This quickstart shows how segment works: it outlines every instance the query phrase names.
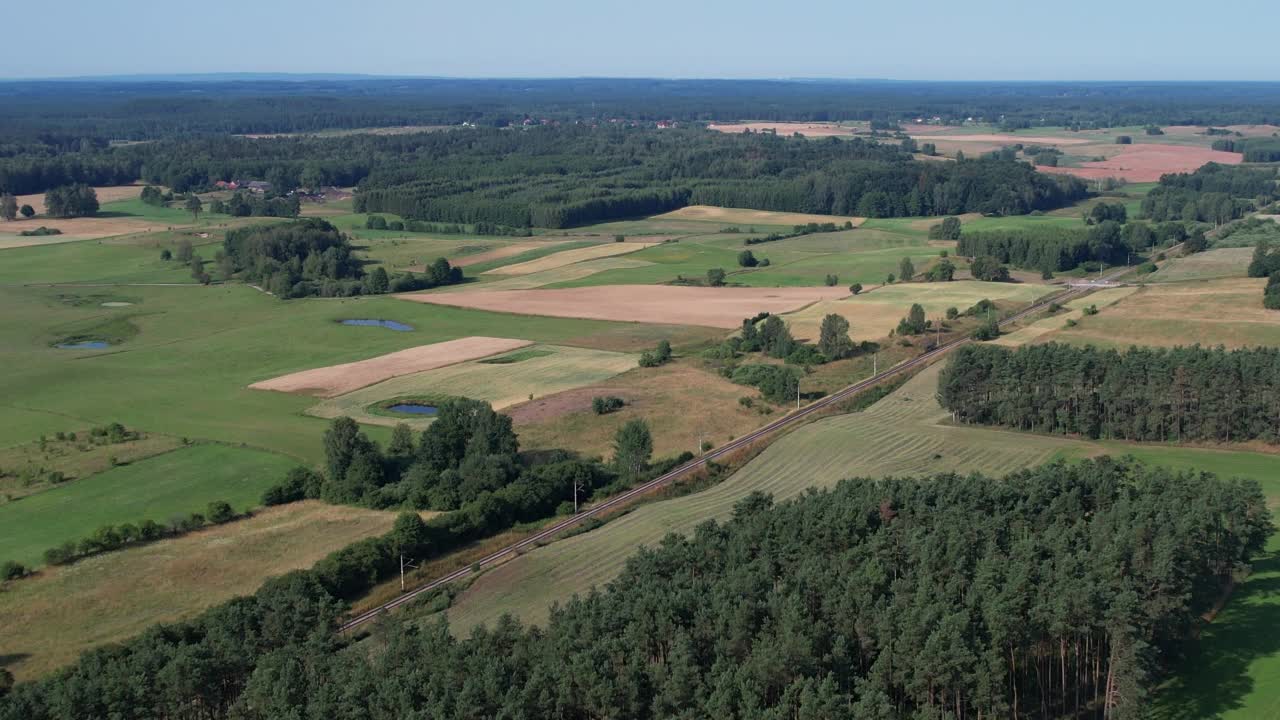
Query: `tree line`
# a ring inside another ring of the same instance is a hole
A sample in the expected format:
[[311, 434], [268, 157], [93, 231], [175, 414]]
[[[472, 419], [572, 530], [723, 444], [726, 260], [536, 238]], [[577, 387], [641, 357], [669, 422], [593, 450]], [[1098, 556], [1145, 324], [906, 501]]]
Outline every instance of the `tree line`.
[[1212, 145], [1212, 150], [1241, 153], [1243, 157], [1243, 162], [1249, 163], [1254, 162], [1259, 163], [1280, 162], [1280, 139], [1272, 137], [1268, 138], [1243, 138], [1221, 139], [1214, 141]]
[[1011, 349], [986, 345], [968, 345], [957, 350], [940, 376], [939, 401], [961, 422], [1002, 425], [1022, 430], [1137, 441], [1280, 442], [1280, 349], [1264, 347], [1232, 350], [1194, 346], [1168, 349], [1135, 347], [1124, 352], [1051, 343]]
[[[855, 479], [778, 504], [759, 492], [740, 500], [729, 519], [638, 551], [610, 585], [553, 609], [544, 629], [527, 628], [509, 617], [457, 640], [444, 624], [389, 626], [358, 647], [332, 632], [348, 595], [340, 574], [358, 556], [418, 547], [430, 534], [416, 514], [401, 515], [392, 533], [332, 555], [311, 570], [293, 572], [188, 621], [155, 627], [131, 641], [90, 651], [65, 671], [15, 688], [0, 701], [0, 720], [194, 717], [221, 720], [440, 717], [738, 717], [1082, 717], [1120, 720], [1143, 717], [1153, 690], [1233, 576], [1259, 552], [1273, 526], [1257, 482], [1146, 467], [1133, 461], [1104, 458], [1072, 464], [1058, 463], [997, 478], [945, 474], [919, 479]], [[352, 573], [353, 588], [368, 582]]]

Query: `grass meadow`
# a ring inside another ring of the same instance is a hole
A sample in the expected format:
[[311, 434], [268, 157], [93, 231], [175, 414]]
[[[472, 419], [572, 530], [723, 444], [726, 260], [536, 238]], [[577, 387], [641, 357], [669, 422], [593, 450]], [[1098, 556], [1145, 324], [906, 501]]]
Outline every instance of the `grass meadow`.
[[43, 551], [71, 540], [84, 538], [103, 525], [149, 520], [164, 523], [174, 517], [204, 511], [209, 501], [227, 500], [238, 513], [259, 505], [262, 492], [280, 479], [295, 462], [278, 454], [216, 444], [201, 444], [177, 449], [120, 466], [17, 500], [0, 505], [0, 543], [4, 560], [16, 560], [29, 565], [41, 565]]
[[0, 656], [19, 681], [32, 679], [70, 662], [88, 649], [136, 636], [153, 624], [179, 621], [237, 596], [253, 593], [267, 578], [313, 565], [329, 553], [364, 538], [385, 533], [394, 523], [395, 513], [305, 501], [261, 510], [249, 518], [203, 530], [178, 538], [95, 556], [69, 565], [44, 569], [37, 576], [9, 585], [0, 595], [0, 624], [5, 630]]

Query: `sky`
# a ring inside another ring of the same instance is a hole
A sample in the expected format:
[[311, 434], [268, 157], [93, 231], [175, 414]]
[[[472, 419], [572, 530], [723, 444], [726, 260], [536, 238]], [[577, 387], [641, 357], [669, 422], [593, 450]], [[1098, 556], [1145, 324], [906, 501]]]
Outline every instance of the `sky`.
[[1081, 0], [1072, 3], [912, 0], [908, 2], [705, 0], [322, 0], [182, 5], [168, 0], [72, 0], [44, 33], [38, 15], [55, 11], [36, 9], [26, 30], [6, 33], [0, 48], [0, 78], [33, 78], [97, 75], [249, 72], [346, 73], [419, 76], [502, 77], [884, 78], [906, 80], [1280, 80], [1280, 58], [1266, 35], [1253, 36], [1246, 28], [1276, 27], [1280, 6], [1275, 0], [1240, 0], [1224, 6], [1181, 0], [1154, 3]]

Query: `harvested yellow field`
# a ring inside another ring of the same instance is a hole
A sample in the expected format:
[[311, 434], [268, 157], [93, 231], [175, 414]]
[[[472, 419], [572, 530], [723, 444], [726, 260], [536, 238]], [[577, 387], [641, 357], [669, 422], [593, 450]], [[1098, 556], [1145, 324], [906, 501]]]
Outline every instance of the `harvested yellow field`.
[[823, 317], [833, 313], [843, 316], [850, 323], [850, 335], [855, 341], [872, 340], [885, 337], [909, 311], [912, 304], [921, 303], [930, 319], [942, 316], [948, 308], [954, 307], [962, 312], [982, 299], [1027, 303], [1059, 289], [1051, 286], [1025, 283], [996, 283], [976, 281], [955, 281], [934, 283], [911, 283], [882, 286], [860, 294], [821, 302], [782, 317], [788, 322], [795, 337], [816, 341]]
[[[567, 243], [569, 241], [523, 241], [508, 243], [487, 251], [448, 258], [451, 265], [459, 267], [465, 267], [507, 258], [532, 250], [555, 246]], [[424, 273], [427, 269], [423, 264], [409, 269]]]
[[559, 268], [581, 262], [595, 259], [616, 256], [638, 251], [653, 245], [654, 243], [629, 242], [619, 243], [614, 242], [601, 244], [588, 247], [562, 251], [527, 262], [504, 266], [487, 271], [482, 274], [501, 275], [525, 275]]
[[835, 223], [839, 225], [850, 222], [856, 227], [864, 222], [865, 218], [850, 216], [842, 216], [780, 212], [699, 205], [692, 205], [671, 212], [656, 216], [650, 220], [693, 220], [712, 221], [726, 224], [751, 225], [777, 225], [790, 226], [812, 223]]
[[785, 313], [818, 301], [834, 299], [848, 294], [847, 289], [834, 287], [796, 287], [774, 288], [631, 285], [613, 285], [556, 289], [500, 290], [478, 289], [447, 293], [429, 293], [397, 296], [405, 300], [509, 313], [632, 322], [695, 325], [732, 329], [739, 326], [742, 319], [760, 312]]
[[[637, 367], [638, 355], [634, 354], [554, 345], [537, 345], [483, 362], [473, 361], [398, 377], [322, 402], [308, 410], [308, 414], [324, 418], [348, 416], [364, 423], [392, 426], [402, 421], [418, 429], [430, 423], [430, 419], [370, 412], [368, 407], [384, 401], [407, 396], [458, 396], [487, 401], [497, 410], [526, 401], [601, 382]], [[510, 358], [513, 362], [491, 362]]]
[[527, 340], [473, 336], [465, 338], [415, 347], [360, 361], [306, 370], [251, 384], [249, 388], [328, 397], [340, 395], [398, 376], [425, 371], [509, 351], [532, 344]]
[[44, 569], [36, 577], [10, 584], [0, 595], [0, 626], [5, 627], [1, 653], [18, 659], [5, 665], [20, 681], [33, 679], [72, 661], [87, 649], [136, 636], [152, 624], [182, 620], [237, 596], [253, 593], [266, 579], [313, 565], [329, 553], [364, 538], [388, 532], [397, 513], [305, 501], [262, 510], [249, 519], [212, 527], [181, 537], [100, 555], [70, 565]]
[[1086, 307], [1095, 306], [1100, 310], [1111, 305], [1136, 292], [1139, 288], [1135, 286], [1103, 289], [1065, 303], [1064, 307], [1070, 312], [1060, 312], [1049, 317], [1043, 318], [996, 339], [991, 343], [1013, 347], [1031, 343], [1046, 335], [1064, 327], [1068, 320], [1079, 322], [1084, 316], [1083, 312]]
[[[528, 274], [512, 276], [484, 283], [481, 287], [485, 290], [520, 290], [536, 288], [558, 283], [574, 281], [606, 270], [627, 269], [647, 266], [653, 263], [622, 256], [616, 256], [585, 261]], [[453, 293], [461, 291], [475, 291], [477, 286], [464, 283], [443, 288], [436, 292]], [[416, 299], [413, 295], [399, 297], [406, 299]]]
[[1237, 278], [1194, 282], [1151, 284], [1115, 303], [1097, 315], [1081, 318], [1076, 327], [1059, 330], [1051, 337], [1055, 341], [1123, 348], [1133, 345], [1170, 346], [1200, 344], [1204, 346], [1223, 345], [1229, 348], [1255, 346], [1280, 346], [1280, 311], [1263, 309], [1262, 300], [1266, 279]]

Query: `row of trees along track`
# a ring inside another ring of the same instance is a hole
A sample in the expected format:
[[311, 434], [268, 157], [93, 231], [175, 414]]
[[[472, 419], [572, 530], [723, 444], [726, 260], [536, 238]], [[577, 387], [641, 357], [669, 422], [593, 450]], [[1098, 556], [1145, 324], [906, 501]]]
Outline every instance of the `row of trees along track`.
[[[959, 346], [974, 341], [968, 337], [961, 337], [948, 342], [805, 406], [697, 458], [665, 474], [570, 517], [517, 542], [496, 551], [465, 567], [444, 575], [406, 592], [392, 600], [354, 616], [339, 627], [344, 632], [356, 629], [374, 620], [384, 613], [411, 602], [417, 597], [534, 548], [590, 518], [605, 516], [656, 490], [671, 484], [704, 467], [707, 463], [748, 447], [754, 443], [835, 405], [891, 377], [926, 365]], [[1051, 295], [1000, 321], [1001, 326], [1011, 325], [1046, 308], [1052, 303], [1061, 303], [1089, 293], [1096, 288], [1092, 285], [1080, 285]], [[1132, 271], [1131, 267], [1122, 267], [1096, 280], [1098, 284], [1111, 282]], [[1165, 252], [1174, 253], [1181, 246], [1175, 246]]]

